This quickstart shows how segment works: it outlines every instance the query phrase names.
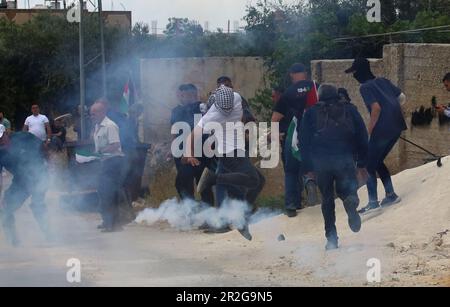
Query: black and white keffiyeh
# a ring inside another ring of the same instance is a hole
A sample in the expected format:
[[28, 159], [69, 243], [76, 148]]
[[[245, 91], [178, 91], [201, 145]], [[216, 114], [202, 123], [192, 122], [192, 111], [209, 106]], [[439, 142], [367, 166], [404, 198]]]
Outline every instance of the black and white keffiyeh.
[[208, 105], [210, 106], [214, 104], [219, 110], [226, 114], [227, 114], [231, 113], [234, 107], [234, 93], [233, 89], [230, 88], [223, 85], [221, 85], [210, 97], [208, 101]]

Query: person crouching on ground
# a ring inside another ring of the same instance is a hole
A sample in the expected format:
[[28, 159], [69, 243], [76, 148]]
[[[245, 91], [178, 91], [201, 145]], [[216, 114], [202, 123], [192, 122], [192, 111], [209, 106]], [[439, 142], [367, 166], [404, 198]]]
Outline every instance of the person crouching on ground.
[[[349, 226], [353, 232], [359, 232], [361, 228], [361, 219], [357, 211], [359, 200], [357, 193], [358, 185], [357, 175], [367, 174], [365, 168], [367, 163], [368, 141], [368, 134], [363, 119], [354, 106], [345, 102], [340, 98], [336, 86], [325, 84], [319, 87], [319, 103], [306, 111], [302, 122], [300, 138], [300, 146], [305, 169], [309, 177], [315, 177], [322, 195], [322, 211], [325, 223], [325, 232], [327, 240], [326, 250], [338, 249], [338, 236], [336, 227], [335, 204], [335, 186], [337, 194], [342, 200], [347, 213]], [[357, 163], [355, 169], [355, 156]]]

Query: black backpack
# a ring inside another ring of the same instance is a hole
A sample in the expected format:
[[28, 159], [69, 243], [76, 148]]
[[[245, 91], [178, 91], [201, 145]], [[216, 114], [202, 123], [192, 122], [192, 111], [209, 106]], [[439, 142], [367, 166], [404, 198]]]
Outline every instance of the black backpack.
[[355, 126], [351, 115], [349, 109], [351, 106], [341, 101], [336, 101], [329, 102], [319, 102], [317, 105], [317, 122], [315, 137], [320, 138], [322, 142], [327, 141], [332, 143], [335, 142], [352, 142], [355, 135]]

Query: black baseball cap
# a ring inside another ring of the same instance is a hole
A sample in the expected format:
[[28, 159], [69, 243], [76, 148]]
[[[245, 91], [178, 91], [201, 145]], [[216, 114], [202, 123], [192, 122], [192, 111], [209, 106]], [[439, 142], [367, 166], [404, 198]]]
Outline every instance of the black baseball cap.
[[228, 82], [232, 82], [231, 78], [227, 76], [222, 76], [217, 79], [217, 84], [222, 84]]
[[304, 64], [298, 63], [294, 63], [289, 70], [289, 73], [303, 73], [307, 72], [306, 67]]
[[355, 59], [352, 65], [349, 69], [345, 70], [345, 73], [353, 73], [357, 71], [370, 71], [370, 63], [368, 60], [368, 59], [361, 57]]

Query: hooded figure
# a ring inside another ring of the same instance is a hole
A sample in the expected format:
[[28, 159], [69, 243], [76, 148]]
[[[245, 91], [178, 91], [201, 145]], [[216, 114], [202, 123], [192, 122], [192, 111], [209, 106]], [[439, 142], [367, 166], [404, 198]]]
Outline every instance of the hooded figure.
[[357, 195], [358, 183], [358, 173], [364, 173], [367, 161], [367, 141], [368, 137], [364, 122], [357, 110], [353, 105], [344, 102], [340, 99], [336, 86], [325, 84], [319, 88], [319, 103], [307, 110], [302, 121], [300, 140], [300, 146], [305, 170], [309, 177], [315, 177], [322, 196], [322, 210], [325, 223], [325, 233], [327, 240], [326, 250], [338, 248], [338, 238], [336, 226], [335, 207], [335, 186], [337, 194], [342, 200], [348, 216], [348, 222], [352, 231], [359, 232], [361, 225], [361, 220], [357, 210], [359, 203], [359, 199]]

